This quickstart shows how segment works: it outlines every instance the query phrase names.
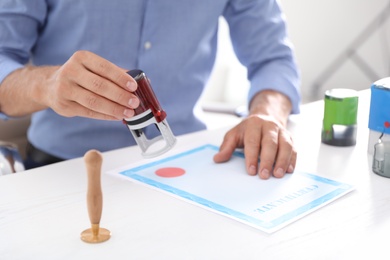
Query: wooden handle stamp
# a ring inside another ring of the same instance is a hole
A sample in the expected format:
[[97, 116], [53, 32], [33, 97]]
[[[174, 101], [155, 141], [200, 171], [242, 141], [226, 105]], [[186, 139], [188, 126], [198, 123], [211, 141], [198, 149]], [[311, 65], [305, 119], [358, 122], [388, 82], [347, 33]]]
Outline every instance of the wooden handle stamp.
[[96, 150], [89, 150], [84, 156], [84, 160], [86, 168], [88, 180], [87, 195], [87, 205], [89, 217], [91, 224], [91, 228], [84, 230], [81, 234], [81, 240], [88, 243], [98, 243], [106, 241], [111, 237], [111, 233], [109, 230], [100, 227], [100, 221], [102, 213], [102, 209], [103, 199], [101, 185], [101, 169], [103, 158], [100, 152]]

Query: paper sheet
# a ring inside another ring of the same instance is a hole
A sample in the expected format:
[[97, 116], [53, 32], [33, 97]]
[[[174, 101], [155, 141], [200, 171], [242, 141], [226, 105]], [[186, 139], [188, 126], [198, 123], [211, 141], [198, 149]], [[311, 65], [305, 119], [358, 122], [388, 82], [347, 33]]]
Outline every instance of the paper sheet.
[[246, 173], [244, 155], [236, 151], [229, 162], [218, 164], [214, 163], [212, 159], [214, 154], [218, 151], [218, 147], [207, 144], [176, 155], [139, 166], [112, 171], [112, 173], [125, 176], [129, 179], [145, 184], [210, 210], [234, 219], [259, 229], [268, 233], [272, 233], [353, 190], [351, 185], [311, 174], [299, 172], [292, 174], [286, 174], [282, 179], [272, 178], [264, 181], [257, 176], [251, 176]]

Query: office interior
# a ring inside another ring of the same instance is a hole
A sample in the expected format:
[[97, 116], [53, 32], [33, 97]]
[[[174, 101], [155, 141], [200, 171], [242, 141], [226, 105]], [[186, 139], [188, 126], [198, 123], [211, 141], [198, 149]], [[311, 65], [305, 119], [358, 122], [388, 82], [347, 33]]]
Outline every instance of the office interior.
[[[334, 88], [349, 88], [359, 90], [368, 89], [374, 81], [390, 76], [390, 36], [389, 32], [390, 18], [390, 1], [384, 0], [367, 1], [363, 0], [346, 0], [342, 1], [334, 0], [296, 0], [292, 1], [281, 0], [282, 7], [286, 15], [289, 34], [295, 48], [297, 61], [299, 66], [302, 78], [301, 89], [303, 104], [322, 99], [326, 90]], [[215, 66], [208, 85], [199, 103], [198, 110], [199, 116], [203, 118], [211, 129], [235, 121], [240, 114], [241, 109], [246, 106], [246, 91], [249, 86], [246, 76], [246, 70], [238, 61], [235, 56], [229, 38], [229, 31], [226, 23], [221, 17], [219, 32], [219, 49]], [[0, 120], [0, 141], [16, 144], [23, 156], [26, 142], [26, 130], [29, 124], [29, 117], [4, 121]]]

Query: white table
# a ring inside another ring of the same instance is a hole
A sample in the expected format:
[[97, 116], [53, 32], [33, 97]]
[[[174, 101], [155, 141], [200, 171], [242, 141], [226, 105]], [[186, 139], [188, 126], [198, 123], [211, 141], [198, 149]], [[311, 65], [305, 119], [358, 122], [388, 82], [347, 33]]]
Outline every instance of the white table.
[[[144, 186], [102, 173], [102, 184], [104, 203], [101, 225], [112, 232], [111, 240], [100, 244], [87, 244], [80, 240], [79, 234], [90, 225], [86, 207], [86, 177], [83, 160], [80, 158], [0, 178], [0, 259], [199, 259], [389, 259], [390, 207], [390, 180], [372, 173], [370, 156], [367, 155], [369, 97], [370, 91], [360, 92], [357, 145], [352, 147], [334, 147], [322, 144], [320, 140], [323, 109], [323, 101], [304, 105], [300, 116], [292, 117], [289, 127], [293, 133], [298, 150], [298, 162], [296, 170], [312, 173], [353, 184], [356, 190], [280, 230], [272, 234], [267, 234], [241, 223]], [[104, 153], [103, 172], [111, 170], [142, 159], [137, 146]], [[220, 145], [225, 129], [206, 131], [178, 137], [177, 146], [167, 156], [201, 141]]]

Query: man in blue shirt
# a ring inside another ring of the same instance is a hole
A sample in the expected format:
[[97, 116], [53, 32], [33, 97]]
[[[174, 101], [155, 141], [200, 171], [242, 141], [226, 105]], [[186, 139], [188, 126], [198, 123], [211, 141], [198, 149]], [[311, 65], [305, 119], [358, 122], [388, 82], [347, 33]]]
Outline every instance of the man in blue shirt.
[[[218, 19], [222, 14], [228, 22], [233, 45], [239, 59], [248, 69], [248, 79], [252, 82], [248, 96], [249, 116], [226, 134], [220, 150], [214, 157], [215, 162], [228, 161], [235, 148], [244, 147], [247, 173], [266, 179], [272, 174], [277, 177], [283, 177], [286, 172], [293, 172], [296, 161], [296, 154], [290, 134], [285, 128], [289, 113], [299, 113], [299, 77], [292, 48], [287, 36], [284, 16], [276, 0], [220, 0], [212, 1], [168, 0], [164, 1], [130, 0], [107, 1], [103, 0], [2, 0], [0, 4], [0, 110], [3, 116], [14, 117], [33, 114], [28, 134], [32, 157], [37, 152], [59, 160], [79, 157], [92, 148], [105, 151], [135, 144], [127, 129], [116, 120], [132, 117], [140, 101], [133, 93], [137, 87], [134, 79], [127, 74], [127, 70], [138, 68], [146, 72], [161, 105], [167, 113], [170, 126], [176, 135], [205, 129], [205, 125], [193, 114], [193, 109], [207, 82], [215, 60], [217, 41]], [[44, 160], [37, 165], [51, 162]]]

